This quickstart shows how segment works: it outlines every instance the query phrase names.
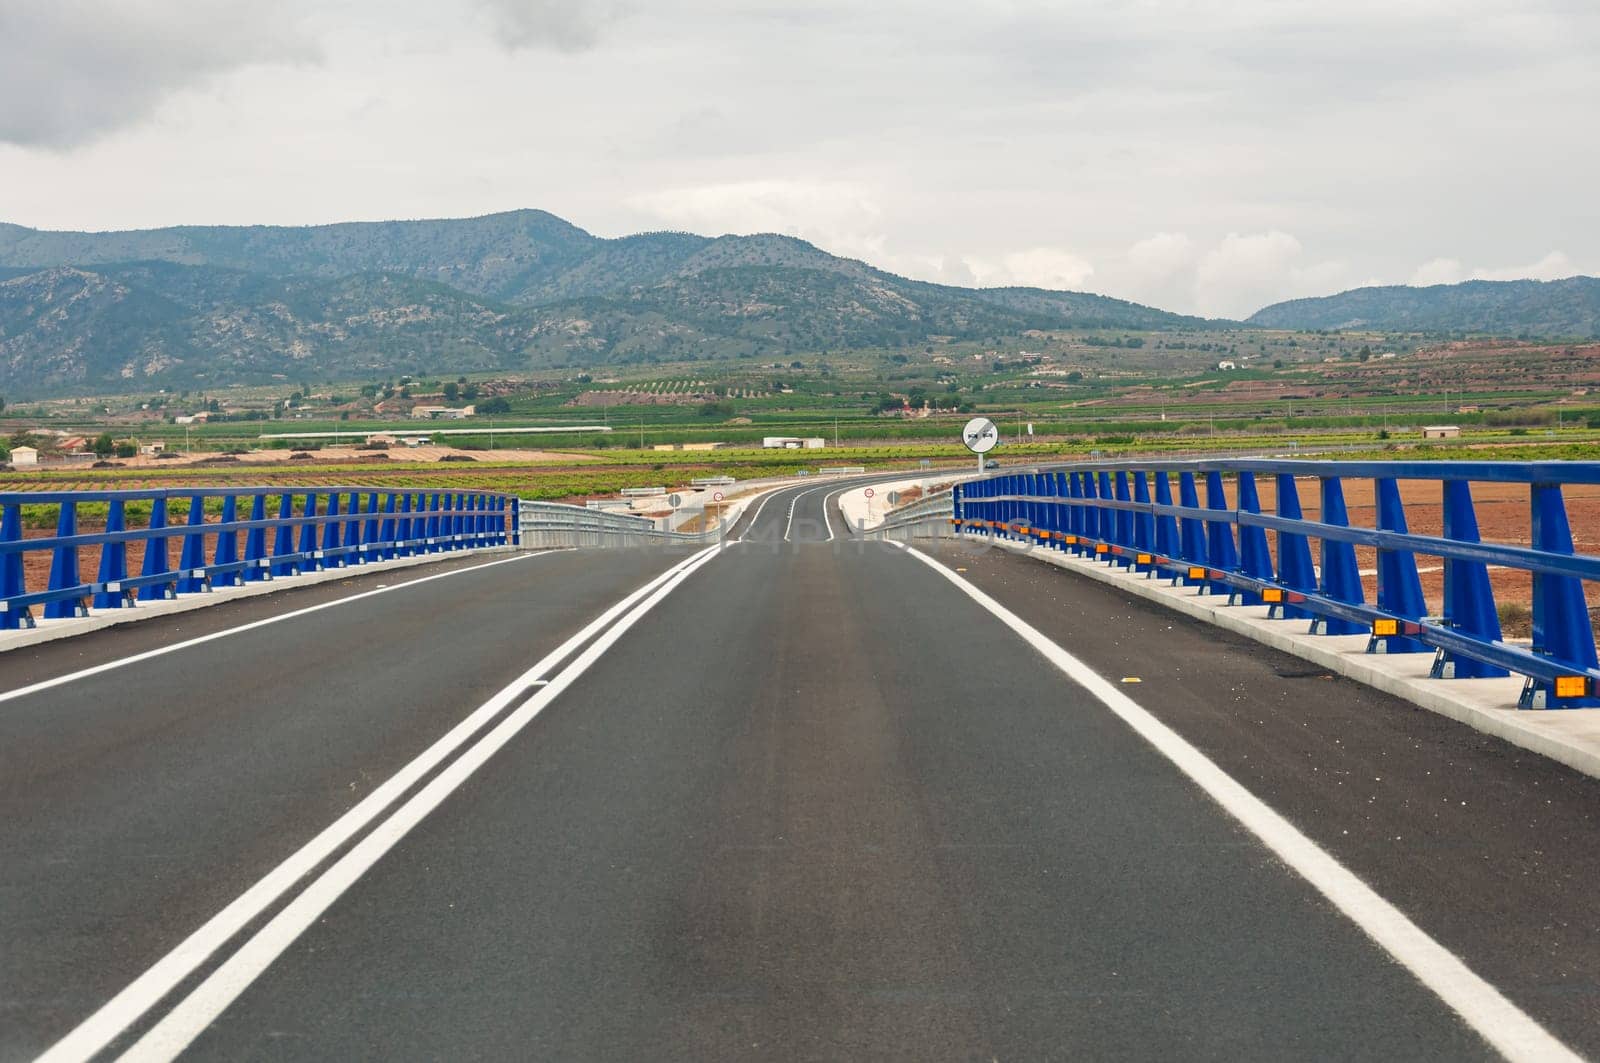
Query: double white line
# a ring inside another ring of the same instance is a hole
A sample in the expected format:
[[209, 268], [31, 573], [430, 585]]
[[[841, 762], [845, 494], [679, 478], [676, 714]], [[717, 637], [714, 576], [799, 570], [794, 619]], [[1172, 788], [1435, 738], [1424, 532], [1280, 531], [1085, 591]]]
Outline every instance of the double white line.
[[[122, 1058], [128, 1060], [170, 1060], [181, 1052], [362, 875], [603, 655], [627, 630], [718, 552], [715, 545], [692, 555], [619, 601], [470, 714], [435, 743], [222, 910], [38, 1058], [41, 1063], [87, 1060], [127, 1031], [244, 928], [293, 890], [323, 862], [381, 817], [376, 827], [310, 882], [290, 902], [146, 1032]], [[390, 806], [469, 741], [471, 745], [421, 789], [391, 812]], [[507, 708], [543, 686], [482, 737], [477, 734]], [[553, 670], [582, 647], [582, 651], [558, 672]]]

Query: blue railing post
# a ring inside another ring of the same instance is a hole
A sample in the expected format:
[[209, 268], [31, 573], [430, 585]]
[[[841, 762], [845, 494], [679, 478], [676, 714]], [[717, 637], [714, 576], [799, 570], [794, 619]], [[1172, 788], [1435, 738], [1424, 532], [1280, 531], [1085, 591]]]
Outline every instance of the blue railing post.
[[394, 546], [396, 525], [395, 521], [396, 505], [396, 494], [392, 491], [388, 491], [385, 496], [382, 521], [379, 536], [381, 547], [380, 556], [385, 559], [391, 559], [396, 555]]
[[[1116, 534], [1115, 515], [1117, 511], [1110, 507], [1102, 505], [1097, 507], [1098, 513], [1098, 539], [1103, 543], [1111, 544], [1115, 542]], [[1103, 470], [1098, 473], [1097, 498], [1103, 501], [1114, 498], [1110, 471]], [[1108, 552], [1102, 556], [1109, 563], [1113, 560], [1113, 556]]]
[[[1234, 573], [1238, 567], [1238, 559], [1231, 522], [1226, 519], [1206, 520], [1207, 540], [1206, 565], [1210, 570], [1220, 573]], [[1221, 472], [1213, 469], [1206, 474], [1206, 508], [1225, 516], [1230, 514]], [[1220, 580], [1212, 580], [1208, 585], [1210, 593], [1217, 595], [1230, 595], [1232, 591], [1230, 584]]]
[[[322, 546], [325, 567], [345, 567], [346, 563], [345, 555], [338, 553], [341, 543], [341, 521], [330, 519], [323, 525], [322, 538]], [[329, 492], [326, 514], [329, 518], [339, 517], [340, 513], [340, 492]]]
[[442, 507], [440, 492], [434, 492], [430, 497], [426, 522], [425, 535], [432, 541], [426, 548], [429, 553], [438, 553], [446, 548], [439, 540], [441, 533], [441, 518], [440, 514]]
[[313, 520], [317, 515], [317, 494], [309, 491], [304, 497], [302, 514], [303, 520], [300, 526], [297, 551], [303, 555], [300, 565], [302, 572], [314, 572], [324, 567], [316, 557], [319, 541], [319, 525]]
[[[1133, 527], [1134, 550], [1139, 554], [1151, 554], [1155, 549], [1155, 521], [1153, 515], [1145, 509], [1134, 512]], [[1145, 471], [1141, 470], [1133, 473], [1133, 500], [1140, 505], [1147, 506], [1152, 502], [1148, 479]], [[1136, 559], [1136, 570], [1144, 572], [1154, 572], [1154, 563], [1138, 564]]]
[[272, 573], [275, 577], [293, 575], [302, 569], [294, 560], [278, 560], [294, 554], [294, 537], [291, 522], [293, 514], [293, 495], [285, 491], [280, 497], [279, 507], [274, 539]]
[[[1241, 523], [1239, 527], [1239, 568], [1244, 575], [1253, 579], [1273, 582], [1275, 578], [1271, 554], [1265, 529], [1259, 526]], [[1240, 514], [1261, 515], [1261, 508], [1255, 474], [1247, 469], [1237, 473], [1237, 509]], [[1253, 605], [1261, 603], [1261, 594], [1253, 590], [1238, 591], [1238, 599], [1241, 604]]]
[[[1532, 630], [1534, 652], [1544, 654], [1577, 672], [1598, 669], [1592, 624], [1580, 578], [1536, 571], [1533, 576]], [[1574, 548], [1561, 488], [1558, 484], [1534, 483], [1530, 491], [1532, 545], [1534, 549], [1556, 554], [1573, 555]], [[1568, 708], [1600, 704], [1593, 696], [1557, 698], [1550, 684], [1545, 684], [1547, 708]]]
[[[122, 541], [102, 543], [97, 579], [98, 588], [93, 597], [93, 607], [97, 609], [121, 608], [125, 603], [125, 595], [120, 584], [128, 578], [126, 559], [126, 543]], [[106, 533], [117, 534], [125, 531], [125, 501], [119, 498], [109, 501], [106, 523]], [[111, 589], [114, 584], [117, 589]]]
[[381, 556], [379, 547], [380, 537], [379, 496], [377, 492], [369, 492], [367, 496], [366, 519], [363, 523], [361, 554], [365, 560], [376, 560]]
[[[1279, 531], [1277, 535], [1279, 582], [1291, 592], [1314, 593], [1317, 589], [1317, 580], [1308, 537], [1297, 532]], [[1279, 473], [1276, 478], [1277, 506], [1278, 516], [1286, 520], [1301, 521], [1303, 517], [1296, 479], [1292, 473]], [[1307, 619], [1312, 614], [1301, 606], [1286, 601], [1281, 608], [1281, 616], [1286, 619]]]
[[[8, 601], [26, 594], [23, 556], [20, 552], [9, 551], [0, 554], [0, 600]], [[21, 515], [21, 505], [17, 503], [7, 503], [0, 507], [0, 543], [22, 542]], [[19, 628], [26, 623], [24, 610], [8, 608], [0, 612], [0, 630], [11, 630]]]
[[[1175, 561], [1181, 555], [1181, 543], [1177, 518], [1169, 513], [1162, 513], [1155, 516], [1155, 550], [1157, 555], [1169, 561]], [[1170, 478], [1168, 471], [1160, 470], [1152, 474], [1154, 481], [1154, 501], [1157, 506], [1170, 507], [1173, 503]], [[1169, 565], [1164, 567], [1158, 565], [1158, 570], [1173, 575], [1180, 575], [1180, 570]]]
[[[237, 531], [218, 531], [213, 560], [216, 566], [231, 565], [238, 561]], [[223, 497], [221, 516], [222, 525], [237, 523], [237, 505], [236, 496], [230, 494]], [[234, 586], [241, 582], [238, 572], [232, 569], [214, 574], [212, 582], [214, 586]]]
[[[170, 572], [168, 540], [164, 532], [167, 525], [167, 496], [163, 493], [153, 499], [148, 529], [152, 533], [146, 540], [141, 569], [141, 577], [156, 577]], [[170, 597], [172, 592], [172, 583], [154, 581], [142, 584], [137, 594], [137, 600], [144, 601], [160, 600]]]
[[348, 565], [359, 565], [365, 562], [361, 552], [362, 530], [360, 496], [358, 492], [352, 491], [349, 496], [348, 517], [343, 523], [343, 545], [346, 549], [345, 558]]
[[204, 498], [199, 495], [191, 495], [186, 522], [187, 531], [184, 537], [180, 555], [180, 577], [177, 583], [177, 594], [202, 592], [207, 588], [205, 551], [204, 514]]
[[[1444, 562], [1444, 618], [1446, 625], [1467, 636], [1489, 642], [1500, 642], [1502, 632], [1486, 565], [1480, 562], [1445, 557]], [[1443, 537], [1476, 544], [1480, 539], [1469, 482], [1448, 478], [1443, 484]], [[1436, 656], [1431, 673], [1434, 678], [1479, 678], [1508, 676], [1508, 670], [1458, 654], [1441, 650]]]
[[411, 516], [413, 494], [409, 490], [400, 494], [399, 509], [399, 517], [397, 523], [397, 556], [404, 557], [411, 556], [414, 551], [410, 541], [413, 537], [412, 527], [413, 523]]
[[[1115, 510], [1114, 523], [1116, 545], [1122, 548], [1123, 552], [1114, 556], [1114, 563], [1119, 567], [1127, 568], [1134, 561], [1128, 552], [1133, 547], [1134, 533], [1133, 511], [1119, 508]], [[1114, 498], [1120, 502], [1132, 502], [1128, 473], [1124, 470], [1118, 470], [1115, 475], [1114, 488]]]
[[257, 582], [268, 578], [270, 574], [267, 566], [262, 563], [267, 557], [266, 544], [266, 528], [262, 524], [266, 519], [266, 494], [258, 490], [251, 497], [250, 522], [260, 525], [249, 529], [246, 534], [245, 557], [247, 564], [243, 577], [246, 582]]
[[[1185, 516], [1180, 519], [1180, 547], [1183, 560], [1190, 566], [1206, 566], [1208, 561], [1205, 523], [1197, 517]], [[1179, 471], [1180, 506], [1191, 510], [1200, 508], [1195, 474], [1191, 471]], [[1182, 575], [1182, 581], [1184, 586], [1202, 586], [1207, 582], [1203, 579], [1191, 578], [1186, 570]]]
[[[1326, 596], [1344, 604], [1363, 605], [1365, 599], [1353, 544], [1323, 537], [1321, 546], [1322, 564], [1321, 591]], [[1337, 476], [1322, 476], [1321, 481], [1322, 523], [1348, 528], [1349, 522], [1341, 481]], [[1331, 635], [1365, 634], [1365, 628], [1355, 622], [1336, 617], [1315, 616], [1310, 631]]]
[[1088, 535], [1089, 511], [1083, 503], [1086, 496], [1085, 483], [1087, 474], [1075, 471], [1070, 473], [1068, 478], [1069, 496], [1074, 503], [1070, 506], [1068, 532], [1075, 537], [1070, 549], [1074, 555], [1081, 555], [1086, 551], [1081, 539]]
[[[81, 585], [76, 546], [58, 546], [53, 550], [48, 590], [53, 591], [64, 590]], [[75, 599], [57, 599], [45, 603], [44, 617], [48, 619], [68, 618], [83, 615], [82, 601]], [[76, 514], [74, 501], [59, 502], [57, 538], [76, 535]]]
[[[1377, 607], [1395, 617], [1419, 622], [1427, 613], [1426, 606], [1414, 554], [1409, 551], [1377, 549]], [[1408, 534], [1408, 527], [1398, 483], [1394, 478], [1376, 478], [1377, 523], [1380, 530]], [[1403, 636], [1375, 636], [1369, 645], [1369, 651], [1381, 650], [1388, 653], [1423, 652], [1429, 648], [1416, 639]]]

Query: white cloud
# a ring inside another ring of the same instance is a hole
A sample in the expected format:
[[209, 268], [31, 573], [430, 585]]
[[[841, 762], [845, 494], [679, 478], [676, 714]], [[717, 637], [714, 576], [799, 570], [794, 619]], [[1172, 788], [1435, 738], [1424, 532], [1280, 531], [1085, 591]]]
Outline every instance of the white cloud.
[[881, 210], [869, 188], [849, 182], [773, 179], [673, 188], [629, 196], [627, 205], [672, 227], [716, 234], [774, 232], [820, 240], [843, 236], [850, 240], [863, 240], [863, 233], [880, 223]]
[[1417, 268], [1406, 283], [1423, 287], [1437, 285], [1454, 284], [1463, 279], [1464, 273], [1461, 261], [1451, 258], [1439, 257], [1430, 260]]
[[1005, 254], [997, 259], [990, 259], [979, 256], [967, 256], [963, 261], [974, 282], [983, 287], [1025, 286], [1059, 290], [1082, 290], [1095, 272], [1093, 265], [1081, 256], [1059, 248], [1037, 247]]
[[1337, 290], [1347, 273], [1344, 263], [1333, 261], [1302, 263], [1303, 246], [1295, 236], [1279, 230], [1250, 234], [1230, 233], [1200, 259], [1195, 275], [1195, 301], [1201, 312], [1212, 316], [1245, 317], [1263, 307], [1282, 300]]
[[1473, 270], [1472, 279], [1497, 280], [1531, 279], [1548, 281], [1570, 277], [1582, 273], [1562, 251], [1551, 252], [1536, 262], [1525, 266], [1507, 267]]

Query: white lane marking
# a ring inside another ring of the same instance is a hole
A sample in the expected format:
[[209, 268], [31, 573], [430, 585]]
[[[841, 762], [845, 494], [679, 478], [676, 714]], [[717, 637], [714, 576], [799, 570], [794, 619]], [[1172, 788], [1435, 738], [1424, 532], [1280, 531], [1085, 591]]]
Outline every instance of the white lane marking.
[[1509, 1060], [1574, 1061], [1580, 1058], [1348, 869], [1112, 683], [982, 591], [918, 549], [907, 552], [945, 577], [1111, 710], [1300, 875]]
[[[50, 679], [0, 693], [0, 703], [20, 698], [28, 695], [230, 636], [372, 597], [376, 595], [405, 589], [436, 580], [544, 555], [540, 552], [519, 555], [422, 577], [393, 585], [383, 585], [371, 590], [296, 610], [103, 663]], [[359, 576], [360, 572], [352, 572], [351, 576]]]
[[822, 485], [800, 493], [790, 502], [789, 517], [783, 537], [784, 541], [791, 541], [789, 537], [796, 509], [799, 501], [818, 491], [826, 490], [830, 485]]
[[661, 573], [613, 605], [452, 728], [446, 734], [205, 923], [47, 1051], [38, 1063], [89, 1059], [139, 1019], [241, 929], [264, 912], [314, 868], [389, 808], [397, 799], [531, 687], [544, 683], [544, 675], [642, 598], [715, 548], [711, 546]]
[[551, 682], [482, 737], [318, 877], [120, 1057], [124, 1061], [165, 1061], [175, 1058], [349, 888], [411, 830], [443, 802], [619, 640], [624, 633], [717, 552], [713, 546], [691, 558], [689, 564], [605, 632], [556, 675]]

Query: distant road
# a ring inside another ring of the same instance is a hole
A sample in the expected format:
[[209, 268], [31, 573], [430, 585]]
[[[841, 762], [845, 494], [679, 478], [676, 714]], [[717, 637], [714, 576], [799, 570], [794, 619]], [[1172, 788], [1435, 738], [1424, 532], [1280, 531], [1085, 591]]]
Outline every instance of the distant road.
[[[1520, 1058], [1560, 1058], [1557, 1041], [1600, 1055], [1600, 934], [1594, 914], [1600, 784], [1292, 659], [1014, 556], [947, 545], [930, 557], [848, 535], [834, 494], [856, 479], [786, 488], [751, 510], [721, 551], [570, 551], [369, 576], [51, 643], [0, 659], [0, 1059], [136, 1050], [134, 1058], [349, 1058], [738, 1059], [1294, 1058], [1469, 1059], [1495, 1056], [1482, 1027]], [[1435, 950], [1408, 970], [1346, 908], [1365, 888]], [[1283, 837], [1246, 826], [1203, 789], [1186, 749], [1283, 821]], [[324, 601], [343, 603], [80, 679], [75, 670]], [[1352, 880], [1330, 887], [1270, 846], [1291, 835]], [[1114, 708], [1122, 695], [1172, 736], [1152, 739]], [[1084, 672], [1074, 681], [1044, 648], [1066, 648]], [[363, 821], [323, 849], [330, 826]]]

